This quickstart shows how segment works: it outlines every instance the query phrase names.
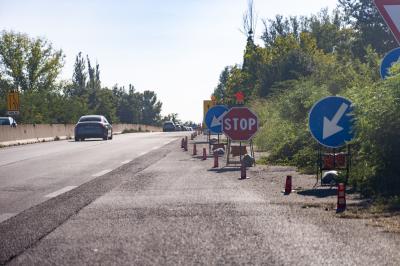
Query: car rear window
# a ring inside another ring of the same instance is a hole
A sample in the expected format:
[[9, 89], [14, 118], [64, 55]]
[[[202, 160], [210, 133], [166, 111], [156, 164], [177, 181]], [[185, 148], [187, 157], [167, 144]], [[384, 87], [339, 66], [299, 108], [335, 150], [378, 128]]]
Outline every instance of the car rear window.
[[92, 117], [84, 117], [80, 118], [79, 122], [88, 122], [90, 121], [101, 122], [101, 117], [98, 117], [94, 116]]
[[10, 125], [10, 120], [7, 118], [0, 118], [0, 125]]

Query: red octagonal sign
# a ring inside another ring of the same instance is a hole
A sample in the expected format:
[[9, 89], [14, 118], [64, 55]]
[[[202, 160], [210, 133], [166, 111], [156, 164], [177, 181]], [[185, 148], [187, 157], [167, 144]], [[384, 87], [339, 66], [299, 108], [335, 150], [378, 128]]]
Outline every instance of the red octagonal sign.
[[249, 109], [245, 107], [232, 107], [224, 116], [222, 120], [222, 130], [226, 136], [235, 141], [246, 141], [251, 139], [255, 135], [258, 130], [258, 118], [256, 114], [255, 114]]

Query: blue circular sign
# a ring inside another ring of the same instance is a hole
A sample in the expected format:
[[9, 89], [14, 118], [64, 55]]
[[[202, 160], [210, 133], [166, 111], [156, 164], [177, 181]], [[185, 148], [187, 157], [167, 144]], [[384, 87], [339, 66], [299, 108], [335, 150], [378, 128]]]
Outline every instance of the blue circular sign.
[[221, 105], [217, 105], [209, 109], [207, 113], [206, 112], [205, 122], [209, 130], [213, 133], [217, 134], [221, 134], [222, 132], [222, 120], [223, 116], [227, 113], [229, 109], [225, 106]]
[[351, 101], [345, 98], [338, 96], [329, 96], [318, 101], [311, 109], [309, 115], [309, 128], [312, 135], [319, 143], [327, 147], [333, 148], [337, 148], [342, 146], [353, 138], [353, 117], [352, 113], [353, 109]]
[[389, 70], [393, 64], [400, 60], [400, 47], [392, 50], [388, 53], [387, 53], [382, 61], [380, 69], [381, 78], [384, 79], [385, 79], [390, 75]]

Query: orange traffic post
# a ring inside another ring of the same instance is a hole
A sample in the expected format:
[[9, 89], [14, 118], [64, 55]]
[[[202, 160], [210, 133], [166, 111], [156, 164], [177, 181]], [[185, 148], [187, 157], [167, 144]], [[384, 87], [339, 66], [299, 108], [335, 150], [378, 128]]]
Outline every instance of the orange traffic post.
[[193, 145], [193, 156], [197, 155], [197, 151], [196, 144], [195, 142]]
[[337, 204], [337, 208], [336, 212], [341, 212], [345, 211], [346, 207], [346, 200], [345, 191], [345, 187], [344, 183], [339, 183], [338, 186], [338, 195]]
[[286, 179], [285, 188], [285, 195], [287, 195], [291, 193], [292, 189], [292, 177], [291, 175], [287, 175]]
[[218, 168], [219, 167], [218, 156], [217, 152], [214, 151], [214, 168]]
[[206, 160], [207, 158], [206, 148], [203, 148], [203, 155], [202, 160]]

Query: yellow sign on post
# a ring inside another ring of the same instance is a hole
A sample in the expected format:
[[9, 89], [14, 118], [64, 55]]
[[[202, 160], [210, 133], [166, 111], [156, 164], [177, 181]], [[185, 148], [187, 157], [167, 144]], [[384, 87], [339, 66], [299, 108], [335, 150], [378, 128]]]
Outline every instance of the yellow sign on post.
[[19, 114], [20, 103], [19, 98], [19, 93], [17, 92], [9, 92], [7, 96], [7, 104], [8, 114], [11, 115]]
[[211, 100], [204, 100], [203, 103], [203, 128], [206, 128], [205, 122], [205, 118], [207, 113], [209, 109], [215, 105], [215, 103]]

